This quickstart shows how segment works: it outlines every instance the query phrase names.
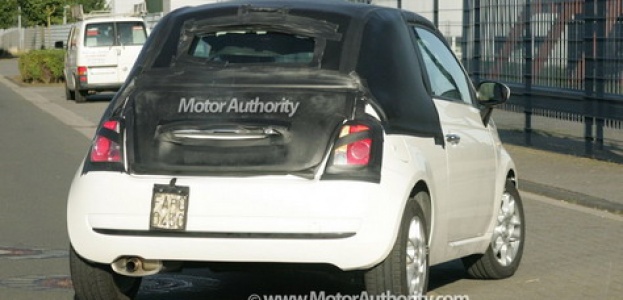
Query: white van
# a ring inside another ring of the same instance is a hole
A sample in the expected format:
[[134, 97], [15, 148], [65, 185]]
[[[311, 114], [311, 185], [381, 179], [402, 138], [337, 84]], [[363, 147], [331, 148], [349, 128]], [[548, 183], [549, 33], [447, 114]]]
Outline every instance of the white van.
[[78, 102], [84, 102], [89, 93], [105, 91], [117, 91], [124, 82], [144, 44], [148, 35], [146, 25], [143, 19], [137, 17], [103, 16], [88, 17], [74, 24], [68, 36], [64, 70], [66, 98]]

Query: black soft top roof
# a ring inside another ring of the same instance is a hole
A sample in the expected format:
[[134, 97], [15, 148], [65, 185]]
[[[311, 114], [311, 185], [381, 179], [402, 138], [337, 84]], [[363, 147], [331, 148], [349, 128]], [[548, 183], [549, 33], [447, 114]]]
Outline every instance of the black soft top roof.
[[[178, 47], [178, 43], [172, 43], [171, 38], [176, 39], [184, 27], [195, 21], [200, 24], [216, 25], [250, 24], [261, 20], [275, 25], [288, 27], [293, 31], [308, 31], [324, 25], [337, 27], [336, 31], [338, 38], [342, 38], [340, 53], [329, 53], [333, 56], [339, 56], [339, 65], [332, 65], [331, 62], [337, 62], [337, 58], [327, 58], [323, 65], [322, 69], [333, 69], [348, 73], [356, 69], [356, 60], [359, 50], [364, 27], [368, 24], [385, 24], [391, 27], [404, 26], [404, 20], [434, 29], [434, 26], [426, 19], [414, 13], [393, 8], [354, 3], [338, 0], [235, 0], [190, 7], [184, 7], [167, 14], [159, 23], [160, 30], [157, 35], [161, 37], [156, 44], [160, 46], [168, 41]], [[144, 66], [160, 66], [169, 64], [168, 58], [175, 55], [152, 55], [156, 61], [143, 61]], [[245, 13], [265, 14], [255, 18], [250, 14]], [[336, 36], [324, 36], [330, 40]], [[335, 50], [329, 45], [327, 51]], [[316, 20], [320, 22], [312, 23], [308, 20]], [[180, 49], [167, 49], [174, 52]], [[388, 47], [394, 43], [381, 46]], [[167, 33], [162, 37], [162, 31]], [[163, 39], [166, 35], [170, 39]]]
[[424, 84], [422, 69], [413, 42], [413, 34], [405, 24], [420, 26], [436, 31], [429, 21], [414, 13], [393, 8], [353, 3], [337, 0], [283, 0], [248, 0], [244, 1], [230, 1], [178, 9], [165, 16], [154, 29], [135, 65], [134, 76], [153, 68], [174, 66], [184, 39], [184, 34], [203, 26], [220, 26], [266, 24], [290, 28], [296, 33], [306, 30], [316, 30], [310, 33], [321, 37], [326, 40], [323, 58], [319, 65], [319, 71], [325, 70], [345, 74], [357, 74], [368, 91], [382, 108], [388, 119], [384, 125], [388, 133], [400, 133], [434, 137], [438, 143], [442, 143], [442, 133], [436, 109]]
[[314, 15], [319, 12], [327, 14], [333, 14], [338, 15], [342, 18], [346, 18], [352, 21], [359, 20], [366, 20], [371, 12], [380, 10], [391, 11], [398, 14], [402, 14], [411, 21], [423, 24], [433, 28], [433, 24], [427, 19], [417, 14], [412, 12], [389, 7], [364, 4], [350, 2], [343, 0], [232, 0], [227, 1], [190, 7], [183, 7], [169, 13], [176, 18], [187, 18], [196, 14], [206, 13], [208, 10], [221, 9], [225, 10], [230, 9], [238, 10], [240, 6], [251, 5], [249, 6], [268, 8], [286, 8], [292, 13], [303, 15]]

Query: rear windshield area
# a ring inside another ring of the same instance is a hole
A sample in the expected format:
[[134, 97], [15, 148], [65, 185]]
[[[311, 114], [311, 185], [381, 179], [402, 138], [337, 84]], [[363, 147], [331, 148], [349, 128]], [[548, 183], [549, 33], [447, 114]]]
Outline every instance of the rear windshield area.
[[315, 45], [316, 43], [314, 38], [274, 31], [248, 29], [244, 30], [234, 30], [220, 31], [202, 34], [195, 37], [189, 50], [189, 55], [195, 58], [203, 59], [209, 62], [217, 62], [239, 64], [259, 63], [266, 64], [309, 64], [313, 61]]
[[330, 13], [323, 13], [319, 15], [298, 15], [296, 11], [264, 9], [256, 9], [241, 6], [238, 10], [209, 10], [183, 14], [177, 19], [161, 21], [153, 33], [158, 36], [160, 31], [170, 33], [162, 36], [151, 48], [156, 48], [155, 57], [146, 64], [149, 68], [182, 68], [189, 67], [232, 68], [238, 66], [246, 67], [250, 65], [265, 66], [308, 68], [338, 70], [340, 61], [345, 32], [347, 31], [349, 19]]
[[87, 24], [85, 29], [84, 40], [84, 45], [87, 47], [105, 47], [127, 45], [142, 45], [145, 43], [147, 36], [144, 23], [136, 21], [138, 22], [115, 22], [95, 23]]

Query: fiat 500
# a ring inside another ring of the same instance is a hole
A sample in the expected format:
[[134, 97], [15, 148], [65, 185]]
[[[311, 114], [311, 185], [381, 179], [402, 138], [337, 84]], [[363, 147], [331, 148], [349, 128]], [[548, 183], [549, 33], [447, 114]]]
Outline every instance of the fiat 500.
[[366, 291], [372, 294], [420, 295], [426, 293], [430, 266], [461, 258], [470, 276], [478, 278], [505, 278], [515, 273], [523, 253], [525, 224], [514, 163], [500, 142], [491, 114], [492, 107], [507, 100], [511, 93], [504, 84], [486, 81], [473, 84], [442, 36], [430, 22], [417, 14], [392, 8], [337, 1], [234, 1], [179, 9], [166, 15], [152, 31], [129, 77], [103, 115], [87, 155], [76, 174], [69, 193], [67, 210], [71, 273], [78, 299], [125, 299], [135, 297], [143, 277], [195, 262], [246, 263], [290, 263], [328, 266], [358, 274]]

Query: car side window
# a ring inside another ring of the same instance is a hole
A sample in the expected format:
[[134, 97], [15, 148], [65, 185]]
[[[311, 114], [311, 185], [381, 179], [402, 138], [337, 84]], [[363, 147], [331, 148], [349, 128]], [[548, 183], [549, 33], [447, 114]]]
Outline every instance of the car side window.
[[416, 41], [417, 47], [422, 56], [426, 70], [426, 74], [429, 79], [433, 96], [456, 101], [462, 101], [471, 105], [473, 103], [468, 81], [467, 77], [462, 68], [449, 48], [440, 39], [437, 35], [426, 29], [418, 27], [413, 27], [415, 32]]

